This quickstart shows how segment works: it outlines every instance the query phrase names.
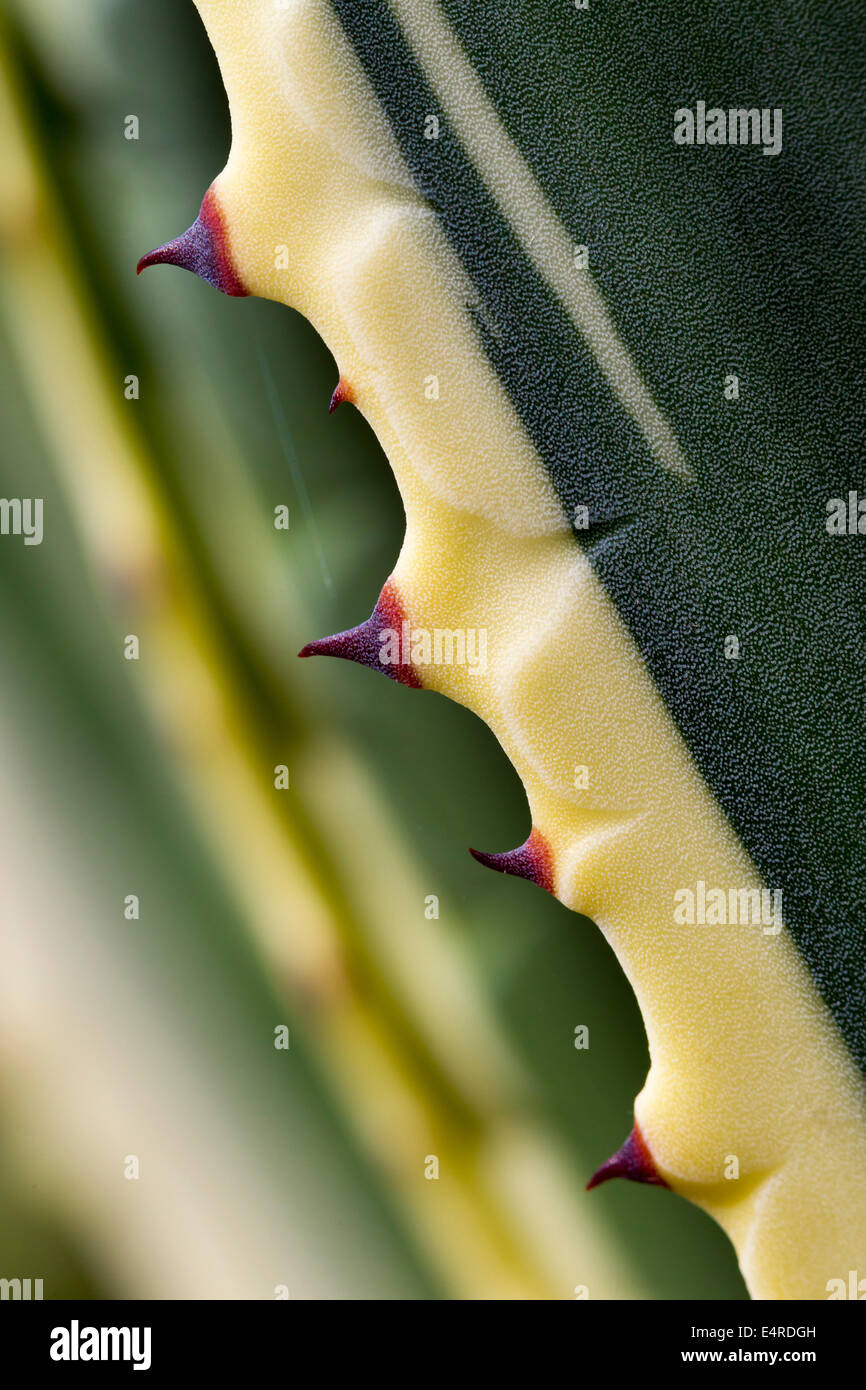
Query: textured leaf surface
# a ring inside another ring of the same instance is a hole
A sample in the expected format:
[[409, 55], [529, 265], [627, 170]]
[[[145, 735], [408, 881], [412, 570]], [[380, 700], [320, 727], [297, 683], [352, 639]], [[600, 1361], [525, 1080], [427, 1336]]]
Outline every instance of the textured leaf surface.
[[[626, 1169], [639, 1149], [651, 1175], [708, 1208], [730, 1232], [756, 1296], [820, 1297], [861, 1260], [866, 1239], [862, 897], [863, 538], [827, 534], [827, 501], [856, 489], [863, 418], [856, 156], [834, 113], [854, 109], [854, 62], [845, 52], [845, 12], [788, 11], [785, 27], [754, 5], [597, 9], [509, 7], [508, 17], [470, 3], [200, 3], [229, 91], [233, 128], [231, 158], [207, 198], [207, 224], [220, 223], [206, 279], [299, 307], [336, 355], [345, 389], [372, 424], [395, 470], [407, 515], [406, 541], [371, 628], [344, 640], [342, 654], [367, 659], [384, 614], [416, 631], [486, 632], [487, 668], [402, 659], [392, 675], [464, 702], [491, 725], [525, 783], [535, 831], [518, 858], [496, 865], [538, 878], [568, 905], [591, 915], [610, 938], [642, 1004], [652, 1059]], [[784, 150], [769, 159], [757, 148], [680, 148], [672, 142], [673, 111], [699, 102], [783, 109]], [[677, 895], [700, 886], [781, 892], [782, 923], [696, 924], [676, 920]], [[740, 400], [724, 398], [725, 375], [741, 378]], [[575, 246], [589, 247], [589, 268], [575, 265]]]

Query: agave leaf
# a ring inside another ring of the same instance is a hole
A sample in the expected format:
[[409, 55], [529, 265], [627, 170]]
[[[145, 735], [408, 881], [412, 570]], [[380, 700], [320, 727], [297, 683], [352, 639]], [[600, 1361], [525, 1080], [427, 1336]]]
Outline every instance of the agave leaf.
[[[514, 779], [478, 724], [440, 702], [403, 702], [402, 691], [344, 669], [341, 692], [331, 663], [298, 665], [297, 646], [321, 621], [310, 591], [323, 588], [318, 555], [295, 533], [289, 569], [267, 513], [287, 485], [276, 463], [272, 491], [243, 459], [243, 444], [269, 406], [256, 347], [263, 323], [274, 380], [293, 384], [284, 409], [299, 451], [308, 455], [311, 423], [320, 439], [373, 441], [352, 411], [332, 429], [324, 412], [333, 368], [306, 322], [250, 301], [243, 312], [176, 274], [142, 286], [131, 275], [128, 223], [157, 218], [166, 165], [113, 160], [118, 139], [110, 121], [94, 121], [75, 156], [89, 190], [113, 187], [113, 208], [98, 200], [99, 236], [91, 240], [46, 166], [58, 153], [48, 106], [26, 102], [26, 91], [65, 90], [41, 43], [15, 81], [16, 38], [2, 31], [0, 58], [9, 102], [0, 102], [3, 172], [0, 318], [12, 352], [0, 384], [16, 444], [9, 454], [8, 492], [45, 492], [52, 541], [37, 552], [1, 544], [8, 681], [28, 719], [14, 722], [14, 738], [26, 748], [35, 738], [48, 768], [39, 805], [58, 813], [52, 768], [64, 766], [73, 857], [90, 865], [95, 848], [113, 887], [103, 889], [98, 930], [117, 937], [112, 908], [149, 823], [162, 828], [146, 870], [146, 933], [128, 935], [131, 953], [154, 951], [189, 1016], [190, 994], [216, 1028], [226, 1073], [248, 1097], [257, 1084], [239, 1065], [240, 1034], [215, 1007], [213, 969], [226, 952], [231, 985], [248, 1000], [253, 1074], [272, 1085], [269, 999], [310, 1047], [317, 1096], [271, 1097], [265, 1112], [314, 1131], [321, 1097], [341, 1114], [330, 1142], [347, 1151], [345, 1191], [305, 1205], [327, 1225], [344, 1204], [361, 1206], [339, 1226], [348, 1245], [376, 1262], [403, 1298], [419, 1284], [388, 1252], [397, 1231], [421, 1259], [427, 1288], [455, 1296], [569, 1297], [578, 1282], [597, 1297], [671, 1294], [701, 1279], [688, 1233], [720, 1255], [718, 1234], [693, 1211], [675, 1211], [668, 1241], [685, 1232], [684, 1256], [641, 1286], [613, 1238], [618, 1212], [579, 1196], [587, 1155], [573, 1167], [544, 1111], [580, 1145], [572, 1120], [587, 1089], [619, 1090], [643, 1051], [632, 1012], [611, 1024], [623, 1046], [577, 1053], [570, 1046], [574, 1015], [601, 1023], [611, 987], [624, 998], [604, 945], [576, 954], [569, 917], [558, 915], [561, 931], [517, 922], [521, 895], [463, 861], [461, 841], [430, 836], [439, 793], [425, 777], [425, 804], [395, 818], [374, 778], [394, 788], [394, 756], [418, 717], [448, 727], [451, 766], [476, 747], [490, 755], [465, 821], [495, 798], [500, 819], [515, 813]], [[370, 570], [362, 549], [379, 526], [391, 551], [403, 513], [379, 514], [391, 479], [351, 483], [354, 449], [327, 501], [328, 466], [308, 478], [323, 546], [338, 588]], [[134, 4], [126, 7], [138, 82], [167, 80], [186, 110], [211, 111], [194, 82], [172, 82], [210, 52], [193, 10], [155, 26], [145, 58]], [[156, 358], [133, 354], [146, 388], [134, 406], [117, 400], [130, 349], [112, 354], [98, 269], [113, 256], [120, 257], [126, 320], [153, 326]], [[87, 765], [102, 765], [108, 729], [130, 738], [132, 765], [112, 760], [120, 801], [81, 796], [82, 777], [69, 762], [70, 737]], [[45, 13], [52, 46], [77, 82], [80, 17]], [[261, 1280], [229, 1254], [203, 1282], [185, 1265], [187, 1287], [207, 1294], [228, 1267], [235, 1291], [261, 1293]], [[75, 1224], [85, 1230], [111, 1201], [97, 1156], [88, 1193], [77, 1194]], [[237, 971], [238, 933], [263, 967], [273, 992], [250, 998]], [[381, 1237], [357, 1241], [365, 1203], [364, 1163], [379, 1178]], [[176, 854], [201, 843], [209, 857], [182, 897], [171, 891]], [[133, 684], [144, 703], [148, 729], [116, 653], [130, 625], [145, 637]], [[273, 759], [262, 755], [272, 737], [292, 770], [292, 798], [268, 794]], [[491, 907], [483, 972], [469, 959], [480, 914], [463, 883]], [[143, 1226], [165, 1238], [160, 1258], [177, 1290], [172, 1252], [184, 1222]], [[351, 706], [357, 697], [386, 718], [352, 738]], [[296, 1294], [319, 1286], [316, 1261], [303, 1256], [291, 1283]], [[652, 1233], [673, 1205], [662, 1201], [642, 1230], [647, 1263], [658, 1260]], [[262, 1239], [267, 1254], [295, 1206], [291, 1193]], [[419, 1162], [432, 1149], [441, 1159], [439, 1183], [418, 1182]], [[335, 1287], [356, 1295], [355, 1260], [339, 1260]], [[442, 923], [418, 912], [430, 886], [443, 893]], [[344, 693], [348, 739], [320, 691]], [[167, 69], [164, 36], [191, 19], [192, 44], [174, 42]], [[355, 541], [336, 552], [329, 531], [349, 519]], [[484, 988], [504, 1002], [509, 1035], [496, 1026]], [[138, 959], [126, 970], [140, 1004], [148, 995]], [[32, 917], [53, 921], [52, 911], [31, 902], [21, 924], [27, 938]], [[98, 111], [105, 94], [88, 86], [75, 106]], [[166, 819], [182, 788], [194, 816]], [[164, 435], [138, 406], [150, 400], [169, 427]], [[124, 1248], [124, 1289], [138, 1257], [132, 1240]], [[195, 1148], [194, 1111], [182, 1106], [186, 1141]], [[73, 707], [83, 698], [93, 718], [72, 728]], [[166, 981], [155, 974], [154, 1007], [162, 1018]], [[55, 1138], [62, 1155], [70, 1142], [54, 1109]], [[123, 101], [124, 109], [150, 110], [137, 89]], [[197, 141], [187, 122], [173, 161]], [[564, 983], [576, 961], [582, 974], [577, 992]], [[249, 655], [241, 661], [229, 635], [237, 630]], [[34, 1177], [25, 1156], [19, 1177], [29, 1191]], [[253, 1125], [230, 1117], [254, 1148]], [[45, 1189], [55, 1188], [58, 1169], [47, 1164]], [[532, 932], [543, 948], [522, 960]], [[282, 1164], [280, 1178], [298, 1188], [294, 1170]], [[267, 430], [256, 464], [268, 468]], [[533, 1072], [515, 1065], [515, 1040]], [[239, 334], [213, 331], [232, 317]], [[114, 980], [96, 993], [115, 1002]], [[51, 1079], [50, 1047], [39, 1054]], [[730, 1296], [741, 1291], [729, 1268]]]
[[[223, 72], [232, 114], [233, 149], [190, 233], [151, 257], [192, 268], [223, 290], [280, 300], [307, 314], [339, 361], [341, 390], [368, 418], [394, 467], [408, 519], [402, 555], [368, 624], [309, 648], [368, 662], [407, 685], [437, 690], [469, 706], [490, 724], [525, 784], [534, 830], [519, 850], [481, 860], [533, 879], [600, 925], [614, 947], [641, 1003], [653, 1061], [624, 1150], [598, 1171], [667, 1185], [708, 1209], [730, 1234], [755, 1297], [822, 1298], [862, 1262], [866, 1231], [862, 897], [863, 555], [854, 449], [864, 417], [854, 147], [833, 113], [852, 109], [856, 77], [844, 43], [852, 7], [782, 21], [759, 6], [690, 0], [675, 7], [509, 5], [507, 15], [471, 0], [295, 0], [273, 5], [197, 0]], [[723, 111], [757, 109], [757, 144], [708, 144], [706, 107]], [[677, 144], [686, 108], [700, 124], [704, 143]]]

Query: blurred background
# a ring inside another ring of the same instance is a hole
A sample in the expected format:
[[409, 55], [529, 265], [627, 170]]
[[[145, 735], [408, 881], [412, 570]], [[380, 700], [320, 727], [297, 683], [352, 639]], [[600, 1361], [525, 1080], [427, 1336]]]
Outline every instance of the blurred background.
[[[327, 416], [337, 368], [307, 323], [277, 304], [224, 298], [187, 273], [167, 268], [136, 279], [136, 258], [186, 228], [228, 151], [229, 122], [218, 70], [191, 0], [4, 0], [0, 23], [0, 380], [3, 497], [44, 498], [43, 544], [0, 536], [0, 1278], [42, 1278], [45, 1298], [744, 1298], [731, 1248], [709, 1219], [666, 1191], [613, 1183], [586, 1195], [586, 1178], [624, 1139], [648, 1063], [639, 1011], [598, 930], [526, 883], [486, 872], [467, 855], [468, 844], [499, 851], [521, 842], [529, 828], [522, 787], [491, 735], [469, 712], [341, 661], [297, 661], [303, 643], [366, 618], [399, 550], [404, 519], [387, 462], [353, 408]], [[273, 526], [279, 506], [289, 508], [289, 530]]]

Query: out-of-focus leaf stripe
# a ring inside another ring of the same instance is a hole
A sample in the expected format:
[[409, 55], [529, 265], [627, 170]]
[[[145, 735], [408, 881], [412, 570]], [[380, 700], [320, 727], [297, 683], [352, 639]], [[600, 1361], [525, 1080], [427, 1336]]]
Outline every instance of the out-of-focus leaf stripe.
[[619, 338], [603, 297], [598, 293], [590, 272], [575, 274], [575, 239], [569, 236], [487, 98], [482, 83], [462, 51], [436, 0], [391, 0], [393, 8], [454, 131], [534, 267], [553, 292], [584, 339], [621, 405], [633, 417], [659, 464], [684, 477], [690, 477], [688, 466], [666, 420], [661, 414], [627, 349]]
[[[699, 0], [670, 12], [613, 2], [583, 15], [566, 6], [510, 5], [508, 25], [486, 6], [466, 0], [417, 7], [449, 20], [464, 57], [431, 73], [388, 4], [331, 0], [394, 132], [407, 164], [471, 279], [478, 301], [471, 306], [485, 350], [551, 477], [568, 517], [583, 503], [594, 521], [632, 523], [576, 535], [614, 600], [703, 776], [771, 888], [783, 890], [785, 921], [860, 1067], [866, 1068], [864, 897], [866, 540], [825, 533], [826, 502], [865, 482], [861, 461], [865, 419], [861, 254], [863, 185], [857, 172], [859, 85], [844, 42], [858, 31], [852, 4], [792, 12], [786, 24], [744, 2], [721, 7]], [[527, 230], [503, 196], [498, 158], [511, 140], [571, 239], [590, 246], [592, 272], [659, 419], [667, 420], [696, 482], [689, 486], [664, 468], [598, 359], [604, 328], [581, 337], [557, 279], [538, 270], [551, 245], [526, 249]], [[786, 116], [784, 152], [768, 159], [757, 149], [680, 150], [672, 140], [674, 109], [697, 102], [782, 107]], [[478, 93], [455, 90], [467, 63], [487, 91], [479, 125], [499, 122], [497, 137], [474, 146], [459, 136]], [[721, 389], [727, 371], [742, 373], [743, 398], [728, 403]], [[580, 60], [561, 28], [584, 24]], [[439, 114], [440, 139], [423, 139], [424, 117]], [[727, 635], [740, 638], [742, 657], [724, 659]]]

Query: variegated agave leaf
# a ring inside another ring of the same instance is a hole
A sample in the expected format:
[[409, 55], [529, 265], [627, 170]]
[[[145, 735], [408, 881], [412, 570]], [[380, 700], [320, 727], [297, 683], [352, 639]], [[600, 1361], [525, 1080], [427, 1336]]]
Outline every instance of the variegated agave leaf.
[[276, 298], [308, 315], [340, 363], [339, 399], [352, 399], [373, 426], [396, 472], [407, 515], [406, 543], [372, 618], [358, 629], [307, 647], [368, 662], [408, 685], [440, 690], [486, 719], [524, 780], [534, 829], [521, 849], [479, 859], [536, 880], [569, 906], [591, 915], [611, 941], [643, 1008], [652, 1061], [629, 1141], [592, 1181], [619, 1174], [665, 1184], [708, 1209], [729, 1232], [756, 1297], [822, 1298], [866, 1263], [866, 1014], [863, 1007], [864, 599], [866, 528], [863, 469], [862, 182], [857, 166], [853, 5], [816, 9], [690, 0], [660, 7], [615, 2], [489, 5], [479, 0], [197, 0], [229, 91], [233, 149], [190, 233], [145, 259], [186, 264], [224, 291]]

